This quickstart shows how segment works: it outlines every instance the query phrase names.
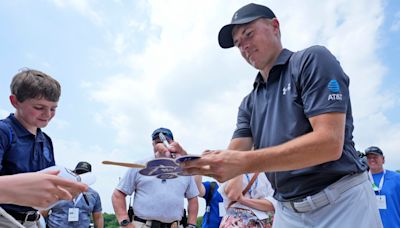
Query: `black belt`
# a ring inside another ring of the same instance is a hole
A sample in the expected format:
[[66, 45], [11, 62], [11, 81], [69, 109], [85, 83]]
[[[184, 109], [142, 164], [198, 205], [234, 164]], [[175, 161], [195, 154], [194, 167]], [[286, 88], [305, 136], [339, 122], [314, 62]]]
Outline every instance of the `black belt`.
[[136, 216], [134, 216], [134, 220], [142, 223], [147, 223], [147, 221], [150, 221], [151, 223], [151, 227], [169, 228], [170, 228], [172, 224], [176, 222], [178, 224], [179, 224], [178, 221], [175, 221], [171, 223], [164, 223], [159, 221], [153, 220], [147, 220], [140, 218]]
[[40, 216], [40, 214], [36, 211], [21, 212], [9, 211], [6, 210], [6, 212], [17, 220], [22, 221], [35, 221], [39, 220]]

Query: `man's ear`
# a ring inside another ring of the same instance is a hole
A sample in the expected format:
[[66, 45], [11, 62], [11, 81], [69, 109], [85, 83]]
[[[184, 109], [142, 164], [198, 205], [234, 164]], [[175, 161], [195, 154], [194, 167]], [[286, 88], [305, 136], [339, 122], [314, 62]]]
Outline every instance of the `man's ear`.
[[13, 95], [13, 94], [9, 96], [9, 98], [10, 102], [14, 108], [17, 108], [19, 102], [15, 95]]

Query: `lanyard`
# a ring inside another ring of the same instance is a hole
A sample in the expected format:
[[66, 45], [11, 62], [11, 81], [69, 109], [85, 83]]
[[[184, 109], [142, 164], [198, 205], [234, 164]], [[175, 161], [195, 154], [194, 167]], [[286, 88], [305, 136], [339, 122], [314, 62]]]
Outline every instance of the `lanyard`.
[[384, 179], [386, 171], [384, 168], [383, 173], [383, 174], [380, 180], [379, 185], [380, 186], [376, 186], [376, 183], [375, 185], [373, 177], [370, 170], [369, 172], [370, 182], [372, 183], [373, 189], [374, 191], [378, 191], [380, 195], [380, 191], [382, 188], [384, 183]]
[[[248, 192], [251, 198], [251, 194], [253, 190], [257, 187], [258, 181], [258, 177], [255, 181], [255, 182], [250, 188]], [[245, 174], [248, 184], [250, 182], [250, 178], [248, 174]]]
[[73, 200], [74, 204], [74, 206], [75, 208], [78, 202], [79, 202], [83, 195], [83, 193], [81, 193], [76, 197], [77, 198]]

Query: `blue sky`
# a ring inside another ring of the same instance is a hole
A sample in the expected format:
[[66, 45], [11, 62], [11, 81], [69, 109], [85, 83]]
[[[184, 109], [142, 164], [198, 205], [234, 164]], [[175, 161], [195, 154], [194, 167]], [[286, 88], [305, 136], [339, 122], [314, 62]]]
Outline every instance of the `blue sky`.
[[[8, 101], [10, 80], [21, 67], [28, 67], [44, 71], [60, 81], [62, 88], [62, 95], [56, 117], [45, 130], [53, 138], [57, 163], [72, 168], [81, 160], [90, 161], [98, 178], [94, 188], [100, 192], [105, 212], [113, 212], [110, 197], [119, 177], [125, 172], [125, 168], [101, 165], [101, 161], [108, 160], [131, 162], [144, 159], [152, 155], [150, 135], [155, 128], [162, 126], [172, 128], [176, 138], [190, 153], [200, 154], [203, 150], [225, 148], [235, 127], [236, 112], [242, 98], [251, 88], [256, 71], [243, 60], [236, 48], [224, 50], [218, 47], [217, 36], [219, 29], [229, 21], [234, 11], [250, 1], [213, 0], [195, 1], [150, 1], [40, 0], [36, 1], [6, 0], [0, 2], [0, 29], [1, 33], [0, 52], [0, 115], [5, 118], [13, 110]], [[361, 0], [347, 1], [292, 0], [272, 1], [254, 1], [271, 7], [280, 21], [283, 46], [294, 51], [316, 44], [327, 46], [338, 59], [351, 80], [350, 88], [355, 126], [354, 137], [357, 149], [362, 150], [371, 145], [376, 145], [382, 148], [386, 156], [386, 169], [400, 169], [400, 157], [398, 153], [400, 146], [400, 66], [400, 1]]]

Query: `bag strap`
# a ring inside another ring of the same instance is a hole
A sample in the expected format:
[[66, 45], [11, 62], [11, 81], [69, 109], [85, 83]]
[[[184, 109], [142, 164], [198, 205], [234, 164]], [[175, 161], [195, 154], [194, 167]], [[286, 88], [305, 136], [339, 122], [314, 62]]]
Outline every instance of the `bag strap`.
[[[248, 192], [255, 181], [257, 177], [260, 174], [258, 173], [254, 173], [253, 177], [251, 179], [248, 184], [242, 192], [242, 195], [244, 195]], [[233, 204], [237, 202], [238, 201], [231, 201], [228, 206], [227, 208], [230, 208]]]
[[210, 188], [208, 196], [206, 199], [206, 206], [210, 205], [211, 200], [213, 195], [216, 184], [216, 183], [217, 182], [214, 181], [210, 182]]
[[8, 121], [7, 119], [4, 119], [0, 120], [2, 122], [9, 128], [9, 143], [6, 148], [7, 151], [11, 146], [13, 142], [14, 138], [13, 137], [13, 130], [11, 125]]

